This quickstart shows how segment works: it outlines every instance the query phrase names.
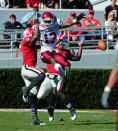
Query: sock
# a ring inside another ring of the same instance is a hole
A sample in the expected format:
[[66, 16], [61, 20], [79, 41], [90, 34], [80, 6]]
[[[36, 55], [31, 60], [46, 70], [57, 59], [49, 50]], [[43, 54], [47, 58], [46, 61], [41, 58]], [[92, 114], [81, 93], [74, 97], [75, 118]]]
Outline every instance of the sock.
[[30, 101], [32, 114], [32, 119], [37, 119], [38, 118], [37, 115], [37, 96], [36, 95], [32, 95], [31, 97], [30, 95]]
[[49, 105], [54, 108], [55, 98], [55, 96], [53, 92], [51, 92], [50, 97], [50, 101], [49, 102], [50, 104]]

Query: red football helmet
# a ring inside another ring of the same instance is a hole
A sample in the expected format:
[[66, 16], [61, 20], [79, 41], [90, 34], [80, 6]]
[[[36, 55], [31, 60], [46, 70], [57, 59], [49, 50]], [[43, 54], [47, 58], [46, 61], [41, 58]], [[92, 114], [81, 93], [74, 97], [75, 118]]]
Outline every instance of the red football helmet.
[[23, 33], [25, 39], [26, 36], [27, 37], [32, 37], [33, 35], [33, 28], [28, 28], [26, 29], [25, 29]]
[[50, 28], [53, 23], [54, 19], [53, 15], [49, 12], [44, 12], [42, 15], [42, 23], [46, 28]]

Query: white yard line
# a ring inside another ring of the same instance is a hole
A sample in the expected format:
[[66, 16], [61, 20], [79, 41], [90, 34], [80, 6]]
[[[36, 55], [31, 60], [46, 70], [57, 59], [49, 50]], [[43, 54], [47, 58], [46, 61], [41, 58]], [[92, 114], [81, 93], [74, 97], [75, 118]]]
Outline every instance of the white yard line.
[[[29, 109], [3, 109], [5, 108], [2, 109], [1, 107], [0, 112], [31, 112], [31, 110]], [[89, 113], [105, 113], [112, 112], [116, 112], [116, 110], [104, 110], [102, 111], [103, 110], [98, 111], [100, 110], [93, 111], [87, 110], [89, 111], [77, 110], [76, 111], [76, 112]], [[66, 109], [62, 109], [58, 110], [60, 109], [55, 109], [55, 112], [69, 112], [69, 110], [68, 109], [64, 110]], [[47, 110], [45, 109], [38, 109], [39, 112], [47, 112]]]

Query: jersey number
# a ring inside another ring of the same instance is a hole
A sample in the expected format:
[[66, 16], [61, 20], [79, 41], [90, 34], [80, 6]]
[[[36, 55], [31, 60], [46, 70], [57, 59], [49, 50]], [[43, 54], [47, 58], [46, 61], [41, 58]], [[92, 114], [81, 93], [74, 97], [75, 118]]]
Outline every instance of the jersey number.
[[48, 35], [46, 34], [44, 35], [45, 39], [45, 41], [47, 44], [51, 44], [55, 42], [56, 38], [56, 36], [55, 32], [51, 32], [49, 35], [50, 37], [53, 36], [52, 40], [49, 42], [48, 37]]

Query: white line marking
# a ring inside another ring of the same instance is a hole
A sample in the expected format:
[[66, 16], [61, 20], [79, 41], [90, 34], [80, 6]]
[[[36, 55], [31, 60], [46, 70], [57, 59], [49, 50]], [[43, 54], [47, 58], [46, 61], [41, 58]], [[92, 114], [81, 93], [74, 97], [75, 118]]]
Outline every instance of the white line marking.
[[[0, 109], [0, 112], [31, 112], [31, 110], [29, 109]], [[98, 111], [100, 110], [96, 111], [92, 111], [88, 110], [90, 111], [76, 110], [76, 112], [89, 113], [108, 113], [109, 110], [108, 110], [103, 111], [105, 110], [101, 111], [103, 110]], [[65, 110], [64, 108], [63, 110], [55, 109], [55, 112], [69, 112], [69, 110], [67, 109]], [[47, 110], [45, 109], [38, 109], [39, 112], [47, 112]], [[114, 111], [112, 110], [109, 111], [114, 112], [115, 110]]]

